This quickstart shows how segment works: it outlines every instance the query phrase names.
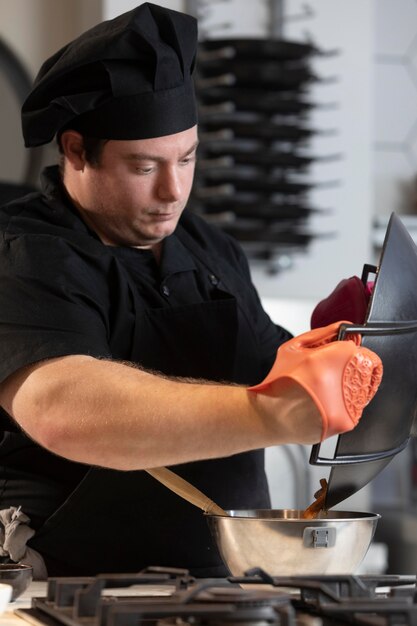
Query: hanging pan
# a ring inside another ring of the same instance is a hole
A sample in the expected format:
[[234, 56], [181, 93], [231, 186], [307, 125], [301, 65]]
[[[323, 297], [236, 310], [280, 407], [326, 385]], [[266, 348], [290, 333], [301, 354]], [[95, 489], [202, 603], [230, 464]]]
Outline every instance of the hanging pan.
[[282, 177], [264, 175], [260, 174], [253, 176], [253, 168], [242, 168], [239, 170], [236, 168], [223, 169], [216, 171], [209, 170], [198, 176], [200, 185], [221, 185], [225, 183], [233, 186], [233, 192], [248, 191], [257, 191], [267, 193], [275, 193], [291, 195], [302, 195], [319, 186], [309, 183], [293, 182]]
[[237, 87], [257, 87], [278, 89], [286, 91], [291, 90], [298, 90], [313, 82], [318, 82], [318, 77], [308, 68], [296, 68], [288, 69], [279, 64], [268, 62], [259, 63], [239, 60], [230, 62], [212, 63], [199, 68], [197, 84], [204, 87], [204, 79], [219, 77], [226, 75], [231, 77], [230, 83]]
[[[236, 88], [230, 85], [218, 86], [208, 87], [199, 91], [198, 96], [200, 102], [206, 105], [225, 103], [229, 103], [229, 110], [247, 110], [269, 114], [296, 115], [307, 113], [312, 109], [316, 107], [316, 105], [299, 97], [299, 95], [288, 94], [274, 90]], [[207, 114], [211, 111], [207, 110]]]
[[236, 167], [227, 169], [221, 169], [216, 172], [209, 170], [203, 173], [197, 175], [200, 189], [203, 195], [206, 189], [225, 195], [234, 195], [240, 192], [262, 192], [265, 194], [280, 194], [291, 196], [297, 196], [305, 194], [314, 189], [328, 189], [339, 185], [338, 181], [328, 181], [320, 183], [309, 183], [294, 181], [282, 176], [269, 175], [261, 174], [253, 175], [253, 169], [259, 168], [241, 168], [238, 172]]
[[[260, 140], [281, 141], [291, 142], [295, 143], [310, 139], [313, 135], [324, 134], [324, 131], [317, 131], [295, 124], [253, 123], [229, 122], [226, 128], [221, 122], [215, 120], [211, 120], [206, 122], [202, 130], [204, 141], [223, 139], [242, 138], [252, 138]], [[215, 132], [220, 130], [220, 133]]]
[[304, 68], [284, 70], [275, 64], [268, 64], [261, 66], [255, 63], [248, 63], [234, 66], [229, 69], [226, 67], [221, 68], [215, 67], [210, 69], [206, 68], [199, 74], [196, 80], [197, 89], [200, 90], [214, 86], [228, 85], [232, 85], [237, 89], [244, 88], [267, 89], [281, 90], [285, 92], [296, 92], [301, 91], [312, 83], [321, 80], [308, 69]]
[[295, 228], [279, 229], [272, 229], [267, 226], [252, 225], [254, 226], [236, 223], [235, 224], [221, 226], [223, 230], [234, 237], [241, 242], [248, 242], [269, 243], [277, 245], [281, 245], [303, 247], [309, 244], [315, 239], [332, 236], [330, 233], [320, 234], [301, 231]]
[[320, 55], [324, 54], [320, 50], [310, 43], [295, 42], [287, 40], [252, 38], [249, 39], [241, 38], [232, 39], [228, 38], [207, 40], [200, 43], [199, 50], [199, 58], [205, 59], [216, 58], [224, 58], [245, 57], [254, 58], [273, 59], [277, 61], [286, 61], [303, 60], [315, 55]]
[[210, 162], [218, 163], [220, 159], [224, 159], [224, 164], [228, 166], [233, 165], [248, 165], [261, 166], [268, 169], [277, 168], [303, 170], [307, 168], [315, 161], [328, 161], [340, 159], [338, 155], [329, 156], [328, 158], [299, 155], [289, 151], [280, 151], [267, 149], [259, 150], [242, 151], [239, 147], [230, 142], [228, 146], [211, 146], [204, 145], [202, 149], [204, 156], [199, 159], [200, 166], [205, 169], [211, 167]]
[[190, 205], [199, 209], [202, 213], [215, 214], [227, 213], [227, 212], [235, 214], [237, 218], [250, 218], [266, 220], [287, 220], [296, 221], [307, 219], [313, 215], [318, 213], [322, 214], [326, 212], [320, 209], [314, 208], [301, 203], [275, 202], [263, 194], [253, 194], [239, 193], [229, 197], [220, 197], [216, 196], [202, 200], [192, 197]]

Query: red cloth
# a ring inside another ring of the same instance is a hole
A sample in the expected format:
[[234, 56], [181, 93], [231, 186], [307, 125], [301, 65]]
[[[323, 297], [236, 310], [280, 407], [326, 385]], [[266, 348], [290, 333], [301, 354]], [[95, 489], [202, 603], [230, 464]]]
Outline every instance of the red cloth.
[[352, 323], [357, 324], [363, 324], [365, 320], [369, 301], [372, 291], [373, 283], [369, 283], [365, 286], [358, 276], [354, 276], [347, 279], [342, 280], [328, 297], [320, 302], [315, 308], [311, 317], [311, 328], [315, 328], [322, 327], [341, 320], [348, 320]]

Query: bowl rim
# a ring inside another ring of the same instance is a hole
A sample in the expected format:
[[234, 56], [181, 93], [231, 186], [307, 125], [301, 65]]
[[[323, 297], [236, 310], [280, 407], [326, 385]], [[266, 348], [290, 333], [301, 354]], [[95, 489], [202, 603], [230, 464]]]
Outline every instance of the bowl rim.
[[[248, 522], [264, 521], [268, 522], [291, 523], [307, 524], [310, 525], [317, 523], [323, 524], [329, 522], [347, 522], [371, 520], [374, 521], [380, 519], [381, 515], [377, 513], [358, 511], [347, 511], [341, 510], [329, 511], [325, 517], [309, 518], [304, 518], [296, 516], [292, 517], [284, 517], [280, 516], [274, 517], [270, 515], [274, 513], [298, 514], [302, 513], [305, 509], [231, 509], [225, 511], [229, 515], [224, 515], [205, 513], [206, 517], [221, 520], [244, 520]], [[244, 513], [252, 513], [252, 515], [244, 515]], [[332, 517], [331, 513], [337, 514]], [[264, 514], [268, 511], [268, 515]]]
[[0, 572], [15, 571], [28, 571], [32, 570], [33, 572], [33, 566], [28, 564], [18, 563], [0, 563]]

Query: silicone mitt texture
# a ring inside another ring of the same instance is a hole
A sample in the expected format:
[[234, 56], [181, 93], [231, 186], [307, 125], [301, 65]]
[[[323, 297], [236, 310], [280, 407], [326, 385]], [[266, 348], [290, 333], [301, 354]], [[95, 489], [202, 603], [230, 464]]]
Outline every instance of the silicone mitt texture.
[[312, 330], [290, 340], [280, 346], [274, 365], [264, 380], [260, 384], [250, 387], [251, 391], [262, 392], [281, 380], [289, 380], [299, 384], [305, 389], [320, 412], [322, 420], [322, 440], [334, 435], [349, 431], [355, 427], [359, 420], [365, 407], [375, 395], [382, 378], [383, 368], [381, 359], [373, 351], [360, 346], [360, 335], [351, 335], [347, 340], [337, 341], [339, 327], [343, 322], [339, 321], [328, 326]]

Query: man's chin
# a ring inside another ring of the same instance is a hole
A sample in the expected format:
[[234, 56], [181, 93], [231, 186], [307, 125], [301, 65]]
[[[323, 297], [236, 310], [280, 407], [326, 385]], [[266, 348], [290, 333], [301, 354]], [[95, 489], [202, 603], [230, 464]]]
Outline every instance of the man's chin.
[[152, 243], [156, 243], [160, 242], [167, 237], [173, 234], [178, 224], [178, 220], [171, 220], [157, 226], [151, 232], [147, 233], [150, 242], [152, 239]]
[[162, 243], [164, 239], [173, 234], [174, 230], [175, 232], [176, 224], [175, 227], [162, 229], [157, 232], [152, 233], [142, 234], [135, 239], [135, 243], [130, 243], [131, 246], [149, 248], [157, 245]]

